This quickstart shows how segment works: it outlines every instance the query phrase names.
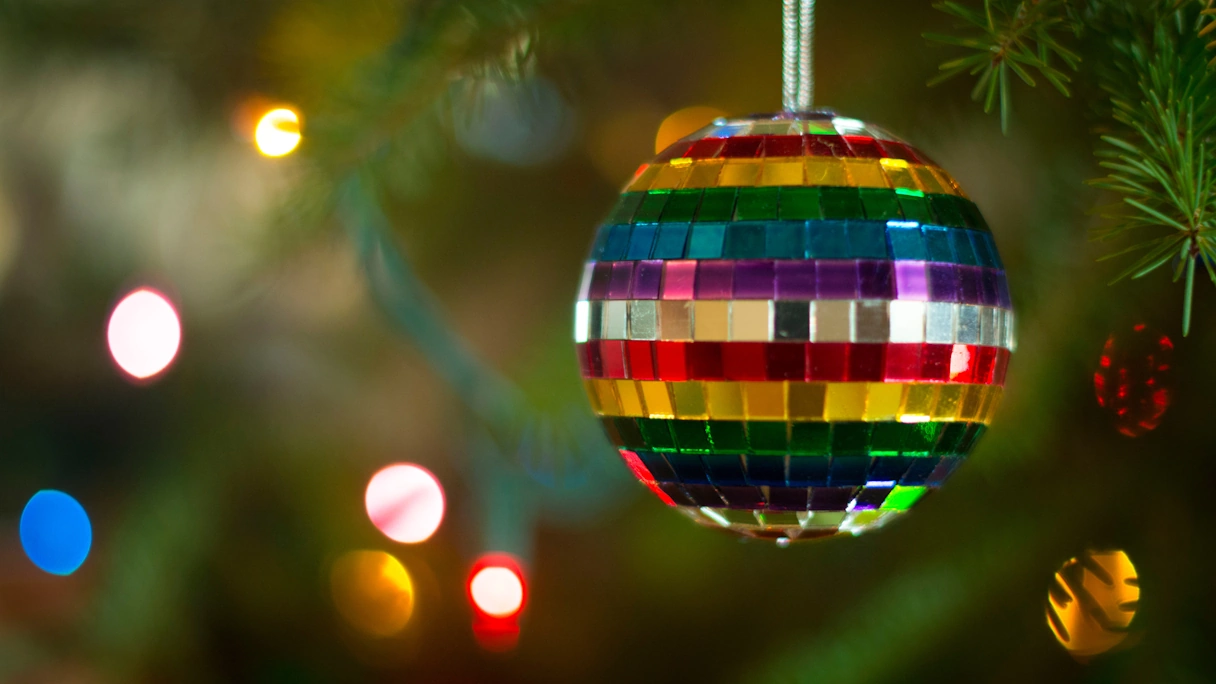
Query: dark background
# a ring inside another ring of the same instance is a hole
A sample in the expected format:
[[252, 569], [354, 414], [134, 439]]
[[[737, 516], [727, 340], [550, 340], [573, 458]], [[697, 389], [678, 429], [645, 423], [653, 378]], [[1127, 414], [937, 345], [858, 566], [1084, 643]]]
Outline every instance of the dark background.
[[[1086, 63], [1074, 99], [1017, 84], [1010, 135], [968, 98], [970, 82], [924, 86], [952, 49], [929, 46], [921, 32], [954, 30], [948, 16], [909, 0], [823, 0], [818, 14], [817, 103], [889, 128], [925, 150], [956, 177], [990, 221], [1007, 268], [1020, 325], [1002, 410], [968, 465], [911, 516], [875, 534], [779, 548], [702, 530], [651, 498], [606, 449], [586, 463], [478, 447], [483, 429], [407, 338], [395, 334], [371, 300], [344, 230], [335, 220], [280, 221], [281, 210], [310, 196], [308, 164], [345, 133], [337, 123], [310, 139], [309, 111], [324, 109], [365, 61], [387, 50], [424, 4], [352, 0], [216, 2], [4, 3], [0, 22], [0, 506], [0, 680], [18, 682], [151, 682], [992, 681], [1211, 682], [1214, 463], [1212, 287], [1198, 283], [1192, 334], [1180, 337], [1180, 290], [1164, 272], [1108, 288], [1116, 270], [1085, 237], [1100, 196], [1083, 182], [1100, 174], [1091, 153], [1102, 118]], [[780, 4], [775, 0], [557, 2], [534, 23], [535, 71], [522, 88], [533, 108], [476, 107], [462, 92], [471, 77], [453, 68], [434, 134], [409, 127], [417, 156], [399, 158], [387, 204], [399, 243], [442, 305], [446, 321], [545, 412], [585, 411], [569, 331], [578, 275], [595, 226], [632, 170], [654, 153], [654, 133], [668, 113], [698, 104], [740, 115], [780, 108]], [[1043, 616], [1054, 571], [1087, 548], [1123, 548], [1140, 571], [1134, 646], [1081, 665], [1056, 642]], [[132, 386], [114, 370], [103, 344], [107, 311], [126, 289], [147, 282], [173, 295], [182, 312], [185, 339], [177, 364], [157, 384]], [[375, 640], [348, 627], [332, 607], [327, 571], [337, 554], [361, 548], [392, 551], [415, 579], [417, 609], [401, 636]], [[1104, 343], [1112, 334], [1129, 368], [1145, 355], [1129, 333], [1140, 322], [1172, 338], [1171, 403], [1160, 428], [1132, 440], [1094, 400], [1093, 378]], [[446, 522], [429, 543], [406, 547], [390, 543], [367, 522], [361, 498], [369, 475], [395, 460], [421, 463], [441, 477], [449, 497]], [[477, 554], [509, 550], [527, 562], [529, 594], [519, 647], [504, 656], [484, 652], [473, 639], [463, 580]], [[16, 529], [23, 502], [43, 487], [68, 490], [88, 508], [96, 534], [91, 557], [68, 579], [43, 575], [23, 556]], [[233, 122], [254, 97], [297, 103], [305, 115], [305, 143], [296, 157], [261, 159]], [[472, 138], [499, 125], [524, 137], [514, 148], [492, 133], [489, 153]]]

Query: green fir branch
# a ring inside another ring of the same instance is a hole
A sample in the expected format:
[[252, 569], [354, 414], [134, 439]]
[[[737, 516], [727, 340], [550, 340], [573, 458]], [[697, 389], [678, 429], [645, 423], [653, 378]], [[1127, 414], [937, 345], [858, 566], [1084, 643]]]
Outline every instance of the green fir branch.
[[425, 286], [395, 242], [394, 232], [373, 186], [372, 173], [368, 169], [350, 175], [338, 188], [338, 215], [350, 235], [373, 300], [395, 328], [412, 343], [473, 415], [477, 417], [500, 445], [498, 453], [516, 454], [520, 463], [537, 480], [552, 487], [579, 487], [585, 479], [585, 471], [603, 461], [593, 457], [609, 449], [599, 425], [582, 414], [547, 416], [535, 408], [516, 385], [481, 359], [445, 320], [430, 290]]
[[1082, 58], [1062, 43], [1059, 38], [1066, 33], [1079, 34], [1081, 24], [1068, 0], [984, 0], [982, 13], [956, 2], [938, 2], [933, 7], [958, 19], [973, 29], [979, 28], [979, 35], [959, 36], [925, 32], [924, 37], [931, 41], [975, 51], [976, 53], [940, 64], [939, 74], [928, 82], [931, 87], [965, 73], [978, 77], [971, 96], [976, 101], [983, 100], [984, 112], [990, 112], [999, 103], [1002, 131], [1008, 132], [1012, 112], [1010, 71], [1029, 87], [1037, 86], [1032, 72], [1036, 72], [1066, 97], [1071, 95], [1069, 75], [1051, 65], [1054, 58], [1075, 72]]
[[1097, 154], [1107, 175], [1090, 182], [1092, 186], [1117, 194], [1121, 202], [1097, 211], [1107, 222], [1091, 231], [1091, 239], [1101, 243], [1137, 231], [1151, 230], [1160, 234], [1102, 257], [1102, 261], [1139, 252], [1140, 256], [1111, 282], [1140, 278], [1172, 262], [1174, 281], [1184, 280], [1182, 334], [1190, 333], [1196, 261], [1201, 261], [1216, 284], [1216, 276], [1209, 256], [1212, 232], [1216, 227], [1216, 157], [1209, 142], [1216, 131], [1216, 83], [1207, 64], [1199, 35], [1180, 28], [1195, 24], [1206, 15], [1177, 3], [1151, 18], [1151, 40], [1112, 41], [1114, 67], [1104, 79], [1103, 87], [1110, 96], [1111, 116], [1121, 131], [1102, 136]]
[[[1174, 5], [1175, 9], [1181, 9], [1188, 6], [1192, 7], [1197, 6], [1202, 8], [1199, 12], [1199, 17], [1196, 23], [1196, 37], [1207, 39], [1216, 31], [1216, 0], [1176, 0]], [[1216, 38], [1206, 43], [1205, 48], [1210, 51], [1216, 49]], [[1216, 67], [1216, 55], [1207, 62], [1210, 67]]]

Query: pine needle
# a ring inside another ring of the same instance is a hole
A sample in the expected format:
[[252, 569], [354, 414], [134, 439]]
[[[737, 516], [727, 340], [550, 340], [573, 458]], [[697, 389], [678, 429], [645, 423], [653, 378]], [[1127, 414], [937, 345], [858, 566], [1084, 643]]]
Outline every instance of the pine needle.
[[976, 51], [973, 55], [944, 62], [939, 68], [940, 73], [928, 82], [931, 87], [954, 78], [971, 68], [970, 73], [979, 77], [972, 91], [972, 98], [977, 101], [982, 99], [984, 111], [989, 112], [999, 106], [1002, 131], [1008, 134], [1012, 116], [1012, 91], [1008, 72], [1012, 70], [1028, 87], [1037, 86], [1032, 72], [1036, 71], [1064, 96], [1070, 97], [1069, 76], [1049, 64], [1054, 56], [1074, 71], [1082, 58], [1059, 41], [1059, 33], [1078, 33], [1081, 25], [1072, 17], [1067, 0], [984, 0], [982, 14], [956, 2], [938, 2], [933, 7], [981, 30], [979, 35], [956, 36], [938, 33], [925, 33], [924, 37], [933, 42]]

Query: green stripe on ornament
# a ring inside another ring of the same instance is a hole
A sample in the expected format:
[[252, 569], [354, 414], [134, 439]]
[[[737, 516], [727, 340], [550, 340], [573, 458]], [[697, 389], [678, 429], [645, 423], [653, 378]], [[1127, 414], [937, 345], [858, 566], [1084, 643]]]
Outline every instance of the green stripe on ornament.
[[619, 448], [660, 452], [704, 454], [755, 454], [823, 456], [910, 456], [915, 457], [967, 455], [987, 427], [981, 423], [965, 422], [933, 422], [915, 423], [881, 422], [790, 423], [779, 421], [734, 421], [655, 419], [617, 417], [601, 419], [612, 442]]
[[607, 219], [606, 224], [670, 222], [674, 223], [795, 220], [898, 220], [986, 231], [990, 230], [975, 204], [966, 198], [947, 194], [931, 194], [903, 189], [823, 186], [819, 187], [759, 187], [662, 190], [623, 193]]

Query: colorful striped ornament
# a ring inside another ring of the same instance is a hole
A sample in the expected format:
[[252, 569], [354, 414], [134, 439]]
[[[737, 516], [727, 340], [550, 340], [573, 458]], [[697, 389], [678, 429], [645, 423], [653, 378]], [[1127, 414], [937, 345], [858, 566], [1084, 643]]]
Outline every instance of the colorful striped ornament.
[[875, 126], [823, 111], [719, 121], [671, 146], [637, 172], [599, 232], [585, 267], [576, 309], [575, 338], [588, 397], [627, 466], [658, 498], [703, 524], [752, 537], [791, 540], [864, 532], [890, 522], [945, 482], [986, 429], [1000, 399], [1014, 336], [1014, 321], [1003, 267], [983, 216], [950, 176], [922, 153]]

